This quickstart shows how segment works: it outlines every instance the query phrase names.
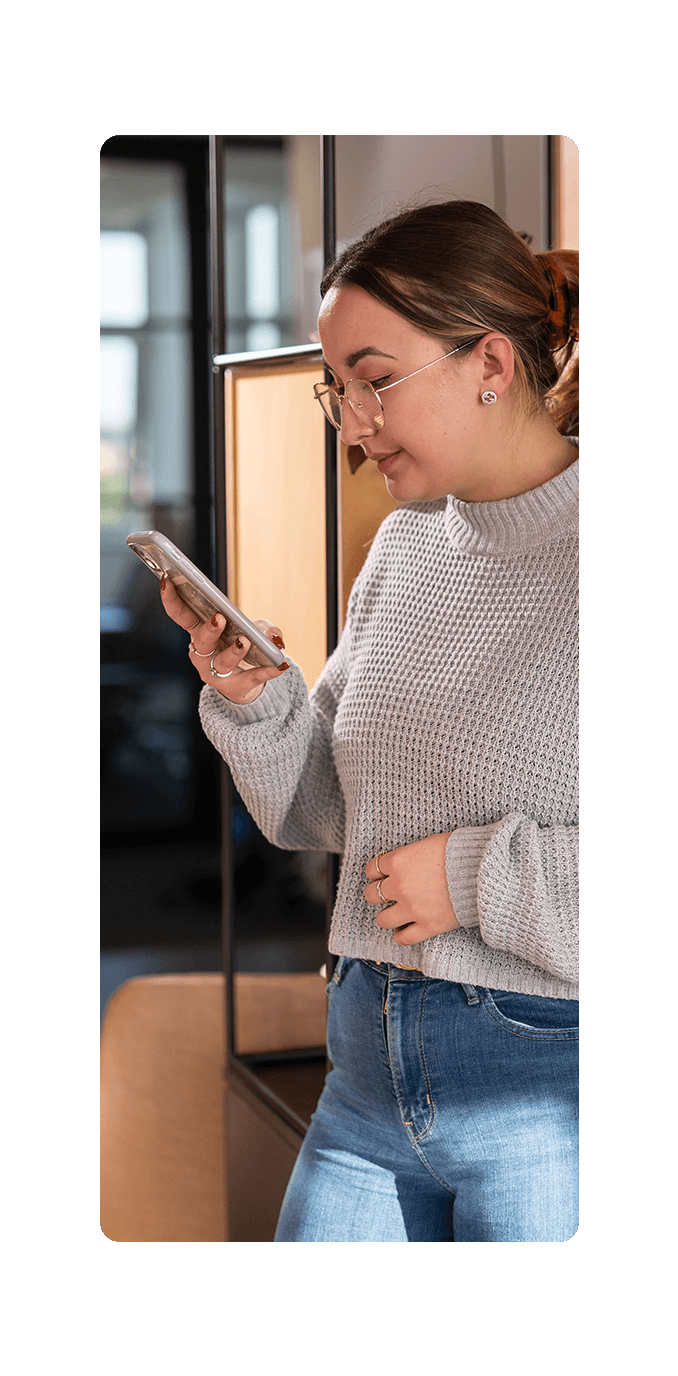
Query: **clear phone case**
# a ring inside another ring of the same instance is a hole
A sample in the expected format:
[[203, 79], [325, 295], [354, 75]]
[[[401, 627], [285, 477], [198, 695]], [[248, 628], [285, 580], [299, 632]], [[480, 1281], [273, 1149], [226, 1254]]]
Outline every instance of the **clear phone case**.
[[202, 621], [208, 621], [217, 611], [225, 616], [228, 623], [217, 644], [216, 653], [231, 646], [239, 633], [244, 633], [252, 643], [243, 662], [251, 666], [280, 666], [285, 660], [285, 654], [218, 589], [165, 535], [157, 531], [146, 531], [129, 534], [126, 543], [160, 580], [164, 574], [171, 580], [179, 597]]

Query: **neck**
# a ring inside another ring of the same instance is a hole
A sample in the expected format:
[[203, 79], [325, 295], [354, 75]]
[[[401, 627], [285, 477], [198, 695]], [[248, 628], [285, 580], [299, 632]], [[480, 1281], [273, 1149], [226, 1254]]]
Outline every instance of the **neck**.
[[554, 423], [547, 414], [543, 413], [536, 417], [520, 421], [509, 419], [509, 425], [503, 436], [495, 434], [491, 457], [479, 475], [477, 490], [471, 495], [463, 495], [463, 501], [496, 501], [516, 496], [541, 486], [569, 467], [578, 457], [577, 448], [558, 432]]
[[514, 555], [540, 546], [545, 542], [576, 533], [578, 512], [577, 463], [571, 463], [549, 482], [505, 500], [468, 502], [449, 496], [447, 502], [444, 517], [445, 530], [450, 543], [463, 552], [473, 555]]

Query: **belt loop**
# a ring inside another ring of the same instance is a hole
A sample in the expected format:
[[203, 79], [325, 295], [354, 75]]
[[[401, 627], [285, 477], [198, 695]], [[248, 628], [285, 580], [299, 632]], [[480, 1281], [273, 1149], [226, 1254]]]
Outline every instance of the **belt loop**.
[[343, 953], [338, 957], [332, 977], [334, 984], [338, 986], [341, 982], [343, 977], [343, 972], [347, 962], [347, 958]]
[[468, 1004], [470, 1005], [479, 1003], [479, 998], [476, 987], [470, 984], [462, 984], [461, 986], [466, 996]]

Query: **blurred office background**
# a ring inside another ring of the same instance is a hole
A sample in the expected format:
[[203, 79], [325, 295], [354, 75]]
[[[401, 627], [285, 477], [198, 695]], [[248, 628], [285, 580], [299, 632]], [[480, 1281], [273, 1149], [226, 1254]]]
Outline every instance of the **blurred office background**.
[[[125, 547], [127, 534], [154, 527], [168, 534], [206, 573], [214, 569], [210, 419], [208, 137], [112, 137], [101, 150], [101, 343], [102, 1005], [116, 986], [132, 974], [221, 969], [219, 760], [200, 729], [196, 706], [201, 685], [186, 656], [188, 637], [163, 616], [157, 581]], [[307, 343], [315, 332], [321, 270], [320, 136], [225, 137], [225, 235], [227, 352], [255, 351]], [[401, 205], [420, 199], [470, 198], [490, 204], [537, 249], [548, 247], [551, 231], [546, 136], [349, 136], [337, 138], [337, 227], [340, 246]], [[233, 817], [237, 966], [245, 971], [317, 969], [324, 951], [324, 857], [283, 853], [268, 845], [237, 798]], [[576, 219], [567, 246], [576, 247]], [[245, 608], [256, 617], [266, 608]]]
[[[219, 760], [200, 730], [197, 707], [200, 684], [187, 658], [188, 637], [162, 613], [157, 582], [129, 551], [124, 541], [133, 530], [155, 528], [167, 533], [202, 569], [213, 571], [209, 417], [211, 385], [208, 306], [208, 137], [112, 137], [101, 150], [101, 630], [102, 1006], [117, 984], [134, 974], [221, 969]], [[283, 137], [226, 139], [225, 246], [229, 352], [260, 350], [309, 341], [303, 315], [302, 206], [306, 233], [320, 244], [319, 139], [308, 140], [307, 157], [298, 160]], [[233, 819], [238, 968], [248, 970], [318, 968], [324, 951], [324, 857], [295, 857], [269, 847], [236, 797]]]

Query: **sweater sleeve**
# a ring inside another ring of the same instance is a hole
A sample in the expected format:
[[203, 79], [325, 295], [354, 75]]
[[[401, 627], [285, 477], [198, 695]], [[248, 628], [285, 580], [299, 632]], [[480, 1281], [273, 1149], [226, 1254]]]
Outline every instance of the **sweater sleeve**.
[[478, 927], [484, 944], [494, 949], [512, 953], [571, 983], [577, 983], [578, 959], [578, 827], [565, 825], [543, 827], [524, 816], [512, 814], [486, 826], [461, 828], [451, 834], [446, 849], [446, 870], [450, 896], [458, 920], [463, 928]]
[[332, 736], [334, 718], [347, 673], [348, 635], [346, 631], [310, 695], [299, 667], [290, 660], [290, 670], [278, 679], [269, 680], [259, 698], [250, 705], [235, 705], [207, 685], [200, 695], [200, 718], [208, 738], [229, 765], [236, 787], [259, 828], [271, 843], [283, 849], [322, 849], [342, 853], [344, 844], [345, 814], [344, 798], [333, 759]]

